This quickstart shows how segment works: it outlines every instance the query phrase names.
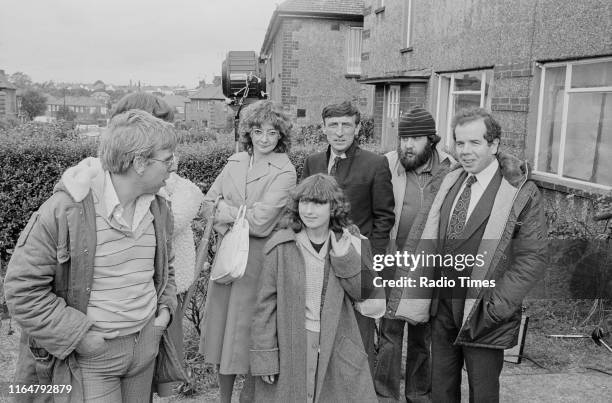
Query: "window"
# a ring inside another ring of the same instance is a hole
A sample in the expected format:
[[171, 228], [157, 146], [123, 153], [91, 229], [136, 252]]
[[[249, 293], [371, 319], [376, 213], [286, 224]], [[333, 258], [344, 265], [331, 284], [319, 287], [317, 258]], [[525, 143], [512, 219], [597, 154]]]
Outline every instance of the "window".
[[609, 167], [609, 162], [612, 158], [612, 57], [607, 59], [585, 60], [573, 62], [552, 63], [541, 66], [541, 73], [534, 163], [536, 171], [546, 176], [562, 178], [578, 182], [587, 182], [603, 188], [612, 186], [612, 171]]
[[362, 40], [362, 27], [349, 27], [348, 33], [347, 48], [347, 74], [361, 75], [361, 62]]
[[413, 6], [412, 7], [413, 0], [406, 0], [406, 7], [405, 30], [405, 39], [404, 48], [407, 49], [412, 46], [411, 37], [412, 30]]
[[451, 131], [451, 124], [453, 116], [460, 110], [469, 108], [480, 107], [490, 109], [491, 103], [490, 95], [491, 91], [490, 87], [493, 73], [492, 70], [478, 70], [476, 71], [471, 71], [443, 74], [439, 75], [436, 114], [436, 122], [438, 132], [444, 141], [445, 146], [450, 149], [453, 144], [453, 137]]
[[397, 119], [399, 111], [400, 97], [400, 90], [399, 86], [391, 86], [389, 90], [387, 101], [387, 118], [395, 120]]

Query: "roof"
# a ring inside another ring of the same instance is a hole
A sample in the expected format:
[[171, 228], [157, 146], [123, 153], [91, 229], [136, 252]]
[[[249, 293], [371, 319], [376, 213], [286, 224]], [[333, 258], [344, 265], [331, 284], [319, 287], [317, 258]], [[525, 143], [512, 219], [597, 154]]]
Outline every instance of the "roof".
[[49, 97], [47, 103], [50, 104], [56, 104], [74, 106], [92, 106], [90, 107], [99, 106], [104, 106], [107, 104], [103, 101], [95, 98], [82, 96], [77, 97], [73, 96], [67, 96], [65, 97], [58, 97], [53, 100], [53, 97]]
[[161, 99], [166, 102], [169, 106], [174, 107], [184, 107], [185, 102], [190, 102], [189, 98], [179, 95], [167, 95], [162, 98]]
[[226, 98], [222, 92], [221, 86], [207, 86], [200, 89], [193, 94], [188, 97], [191, 99], [210, 99], [225, 100]]
[[0, 89], [11, 89], [15, 90], [16, 88], [14, 85], [9, 82], [3, 70], [0, 70]]
[[270, 20], [261, 49], [260, 55], [266, 54], [271, 41], [275, 34], [278, 28], [280, 20], [285, 17], [316, 18], [331, 18], [352, 21], [363, 21], [364, 0], [287, 0], [277, 6]]
[[305, 12], [314, 14], [323, 13], [352, 14], [363, 16], [364, 2], [363, 0], [286, 0], [278, 6], [277, 10], [288, 12]]

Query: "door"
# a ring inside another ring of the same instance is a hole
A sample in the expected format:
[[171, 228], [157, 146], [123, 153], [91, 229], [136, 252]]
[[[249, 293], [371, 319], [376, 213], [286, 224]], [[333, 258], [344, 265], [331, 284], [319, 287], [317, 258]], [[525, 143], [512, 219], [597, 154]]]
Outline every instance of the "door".
[[387, 87], [387, 90], [385, 94], [385, 104], [383, 130], [381, 141], [381, 146], [384, 152], [393, 150], [397, 147], [398, 125], [400, 93], [400, 85], [392, 85]]

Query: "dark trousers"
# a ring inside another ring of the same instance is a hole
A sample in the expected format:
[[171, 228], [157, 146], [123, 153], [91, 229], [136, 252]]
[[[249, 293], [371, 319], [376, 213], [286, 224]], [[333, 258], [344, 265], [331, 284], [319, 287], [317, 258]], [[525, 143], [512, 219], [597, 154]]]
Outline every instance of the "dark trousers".
[[360, 332], [362, 340], [364, 344], [365, 351], [368, 357], [368, 361], [370, 368], [370, 372], [373, 377], [374, 371], [374, 366], [376, 353], [375, 350], [375, 344], [374, 344], [376, 332], [376, 327], [375, 320], [371, 318], [361, 315], [359, 312], [355, 311], [355, 315]]
[[461, 380], [463, 363], [465, 363], [468, 376], [469, 392], [469, 401], [478, 403], [499, 402], [499, 378], [503, 365], [504, 350], [500, 349], [481, 348], [457, 346], [453, 344], [458, 334], [461, 321], [456, 321], [453, 317], [450, 300], [440, 300], [437, 314], [432, 320], [432, 384], [435, 385], [432, 390], [432, 399], [433, 403], [442, 402], [461, 402]]
[[[392, 397], [399, 400], [400, 394], [401, 369], [404, 329], [406, 322], [401, 320], [382, 318], [380, 325], [380, 334], [375, 375], [375, 388], [378, 395], [386, 397]], [[431, 331], [429, 324], [415, 325], [408, 324], [405, 387], [406, 402], [429, 402], [431, 398], [431, 378], [430, 355]]]

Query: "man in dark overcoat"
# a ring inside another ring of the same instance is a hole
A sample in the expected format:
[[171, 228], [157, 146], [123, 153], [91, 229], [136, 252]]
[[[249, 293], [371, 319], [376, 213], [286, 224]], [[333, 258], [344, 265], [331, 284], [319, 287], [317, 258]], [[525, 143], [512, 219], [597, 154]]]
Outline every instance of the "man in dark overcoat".
[[[360, 129], [360, 111], [348, 101], [340, 104], [327, 105], [322, 112], [323, 129], [329, 145], [326, 151], [311, 155], [306, 159], [302, 173], [302, 179], [317, 173], [325, 173], [334, 176], [345, 193], [351, 205], [350, 219], [359, 227], [360, 232], [370, 240], [374, 254], [384, 254], [395, 219], [394, 208], [394, 198], [390, 172], [386, 157], [360, 148], [356, 139]], [[375, 321], [356, 312], [356, 316], [372, 373], [374, 368], [375, 353], [374, 349], [375, 329]]]

